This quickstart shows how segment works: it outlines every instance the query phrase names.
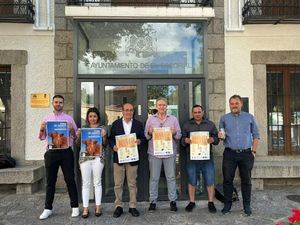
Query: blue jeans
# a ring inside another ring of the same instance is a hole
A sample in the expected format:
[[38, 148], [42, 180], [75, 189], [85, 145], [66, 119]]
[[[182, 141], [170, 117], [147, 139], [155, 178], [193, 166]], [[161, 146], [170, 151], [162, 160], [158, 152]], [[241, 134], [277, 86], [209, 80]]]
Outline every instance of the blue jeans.
[[215, 175], [214, 161], [212, 159], [210, 160], [204, 161], [202, 162], [189, 160], [187, 163], [187, 167], [188, 183], [192, 185], [192, 186], [196, 186], [197, 184], [197, 173], [198, 175], [201, 170], [205, 183], [206, 186], [210, 186], [214, 185]]
[[224, 200], [224, 206], [230, 208], [232, 203], [233, 186], [233, 182], [235, 175], [235, 171], [238, 166], [241, 180], [241, 190], [243, 199], [243, 203], [244, 207], [250, 207], [251, 197], [251, 190], [252, 186], [251, 181], [251, 171], [253, 167], [254, 161], [254, 157], [250, 150], [246, 152], [237, 153], [237, 152], [231, 150], [226, 148], [223, 154], [223, 163], [222, 167], [223, 173], [223, 178]]

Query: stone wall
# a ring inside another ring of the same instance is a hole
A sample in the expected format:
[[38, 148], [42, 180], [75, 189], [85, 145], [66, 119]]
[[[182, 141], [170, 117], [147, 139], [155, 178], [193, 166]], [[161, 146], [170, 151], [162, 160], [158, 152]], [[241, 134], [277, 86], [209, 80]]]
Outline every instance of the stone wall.
[[[65, 99], [64, 111], [73, 116], [73, 105], [74, 101], [73, 96], [73, 76], [74, 78], [73, 69], [73, 29], [72, 20], [65, 18], [65, 12], [66, 0], [55, 0], [55, 16], [54, 14], [55, 22], [55, 44], [54, 42], [55, 50], [54, 48], [55, 67], [54, 72], [55, 76], [55, 80], [54, 93], [63, 95]], [[65, 184], [62, 173], [60, 168], [56, 187], [59, 189], [65, 188]]]
[[74, 78], [73, 69], [73, 29], [72, 20], [65, 18], [65, 12], [66, 0], [55, 0], [55, 49], [54, 53], [55, 61], [55, 94], [62, 94], [65, 98], [65, 104], [64, 108], [67, 113], [73, 115], [73, 76]]
[[206, 99], [207, 101], [207, 112], [211, 120], [218, 124], [220, 118], [225, 112], [225, 105], [226, 101], [225, 96], [225, 54], [224, 49], [225, 45], [224, 36], [224, 1], [219, 0], [215, 0], [214, 3], [215, 14], [215, 18], [209, 21], [207, 32], [207, 72], [207, 77], [206, 81], [207, 95]]

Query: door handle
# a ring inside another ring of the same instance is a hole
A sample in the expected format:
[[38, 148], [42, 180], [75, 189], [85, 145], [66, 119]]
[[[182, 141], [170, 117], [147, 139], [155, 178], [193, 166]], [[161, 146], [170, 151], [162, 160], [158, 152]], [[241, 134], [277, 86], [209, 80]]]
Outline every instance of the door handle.
[[142, 113], [141, 112], [141, 105], [138, 105], [138, 114], [140, 117]]

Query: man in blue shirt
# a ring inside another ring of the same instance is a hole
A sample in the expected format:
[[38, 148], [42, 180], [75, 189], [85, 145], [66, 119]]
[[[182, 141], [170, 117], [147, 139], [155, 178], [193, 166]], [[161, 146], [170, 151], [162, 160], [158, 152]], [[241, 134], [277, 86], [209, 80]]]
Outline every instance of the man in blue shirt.
[[248, 113], [241, 111], [243, 105], [241, 97], [238, 95], [233, 95], [229, 100], [229, 105], [231, 112], [221, 117], [219, 125], [220, 130], [224, 128], [225, 135], [220, 131], [218, 135], [220, 139], [223, 139], [225, 148], [223, 155], [223, 166], [222, 164], [223, 176], [224, 202], [224, 207], [221, 213], [226, 214], [230, 212], [232, 203], [233, 183], [236, 169], [238, 166], [241, 180], [241, 187], [244, 211], [247, 216], [250, 216], [252, 213], [250, 205], [251, 199], [251, 171], [253, 167], [254, 159], [259, 141], [259, 131], [254, 116]]

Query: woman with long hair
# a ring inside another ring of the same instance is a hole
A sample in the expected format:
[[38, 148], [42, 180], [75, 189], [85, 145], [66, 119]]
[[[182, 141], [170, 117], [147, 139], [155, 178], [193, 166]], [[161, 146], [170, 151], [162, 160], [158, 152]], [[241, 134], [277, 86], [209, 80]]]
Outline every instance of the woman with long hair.
[[[107, 142], [107, 132], [105, 127], [100, 125], [100, 114], [97, 108], [93, 107], [88, 109], [86, 117], [86, 125], [82, 128], [101, 128], [102, 144], [96, 146], [88, 146], [88, 142], [84, 142], [87, 146], [87, 152], [80, 152], [79, 160], [82, 179], [82, 195], [83, 207], [82, 218], [88, 218], [89, 214], [89, 198], [90, 192], [91, 180], [93, 177], [93, 183], [95, 191], [95, 216], [100, 217], [102, 214], [101, 204], [102, 192], [102, 173], [104, 166], [104, 154], [103, 147]], [[77, 137], [77, 144], [81, 143], [81, 129], [78, 129]], [[89, 148], [96, 148], [97, 150], [92, 153], [89, 153]]]

